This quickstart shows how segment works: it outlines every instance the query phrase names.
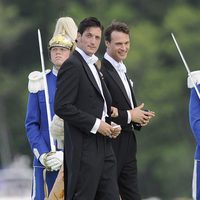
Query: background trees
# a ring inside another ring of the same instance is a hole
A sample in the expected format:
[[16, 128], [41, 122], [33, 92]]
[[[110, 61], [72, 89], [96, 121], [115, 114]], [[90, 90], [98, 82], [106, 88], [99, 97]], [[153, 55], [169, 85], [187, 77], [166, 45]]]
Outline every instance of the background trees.
[[[126, 0], [122, 1], [116, 0], [100, 0], [72, 0], [65, 1], [45, 0], [47, 1], [1, 0], [0, 5], [0, 82], [0, 139], [1, 143], [0, 148], [0, 167], [6, 167], [14, 157], [20, 154], [26, 154], [32, 157], [27, 141], [24, 125], [27, 97], [27, 75], [34, 70], [41, 70], [37, 37], [37, 29], [40, 28], [42, 35], [46, 68], [52, 68], [48, 59], [47, 44], [52, 35], [56, 20], [61, 16], [72, 16], [78, 24], [82, 18], [89, 16], [96, 16], [107, 26], [113, 19], [124, 21], [129, 24], [131, 31], [131, 49], [126, 63], [130, 76], [133, 81], [138, 103], [144, 102], [146, 108], [156, 111], [156, 116], [148, 127], [137, 133], [138, 145], [138, 164], [140, 188], [144, 197], [156, 195], [164, 199], [172, 199], [176, 197], [190, 197], [193, 163], [193, 153], [196, 146], [189, 126], [188, 113], [189, 89], [187, 89], [187, 74], [170, 34], [174, 33], [191, 70], [199, 70], [200, 30], [200, 2], [196, 0], [177, 0], [171, 1], [153, 0]], [[101, 58], [105, 49], [103, 41], [97, 56]]]

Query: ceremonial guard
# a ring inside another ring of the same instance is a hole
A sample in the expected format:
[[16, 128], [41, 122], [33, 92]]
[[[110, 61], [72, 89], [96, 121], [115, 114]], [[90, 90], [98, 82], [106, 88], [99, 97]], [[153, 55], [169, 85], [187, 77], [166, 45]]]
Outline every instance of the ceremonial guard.
[[194, 168], [193, 172], [192, 191], [192, 196], [194, 200], [200, 200], [200, 136], [199, 132], [200, 130], [200, 80], [200, 71], [195, 71], [191, 72], [184, 57], [173, 33], [171, 33], [171, 35], [178, 51], [185, 67], [188, 74], [187, 84], [189, 89], [191, 89], [190, 93], [189, 108], [189, 118], [190, 126], [194, 136], [196, 144], [196, 148], [194, 156]]
[[193, 71], [192, 73], [191, 71], [191, 76], [188, 77], [188, 88], [190, 88], [191, 89], [189, 105], [189, 118], [190, 126], [192, 130], [196, 143], [196, 149], [194, 157], [194, 169], [193, 174], [192, 191], [192, 195], [194, 200], [199, 200], [200, 198], [200, 97], [199, 93], [200, 89], [200, 71]]
[[[54, 147], [56, 151], [52, 152], [52, 145], [50, 142], [51, 136], [49, 130], [47, 110], [47, 103], [49, 104], [51, 116], [51, 121], [54, 115], [54, 99], [56, 88], [57, 73], [61, 66], [64, 61], [69, 57], [72, 50], [74, 46], [77, 32], [77, 28], [72, 18], [68, 17], [63, 17], [65, 18], [60, 18], [57, 22], [55, 31], [54, 35], [50, 41], [48, 47], [50, 59], [53, 64], [52, 70], [46, 70], [44, 76], [43, 72], [35, 71], [30, 73], [28, 77], [29, 79], [28, 87], [29, 93], [25, 123], [28, 141], [29, 141], [31, 149], [34, 155], [33, 168], [32, 198], [32, 199], [37, 200], [42, 200], [47, 198], [52, 188], [58, 173], [63, 163], [63, 149], [58, 147], [57, 141], [52, 142]], [[44, 77], [46, 77], [47, 88], [48, 94], [48, 101], [46, 101], [45, 96], [45, 86]]]

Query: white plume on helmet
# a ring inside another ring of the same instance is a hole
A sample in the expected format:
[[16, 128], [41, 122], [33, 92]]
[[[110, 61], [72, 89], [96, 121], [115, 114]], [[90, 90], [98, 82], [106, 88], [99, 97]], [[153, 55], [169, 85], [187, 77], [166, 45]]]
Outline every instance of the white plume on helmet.
[[56, 24], [55, 29], [53, 36], [49, 42], [49, 49], [51, 49], [53, 47], [58, 46], [67, 48], [71, 48], [70, 49], [74, 46], [77, 35], [77, 27], [74, 21], [71, 17], [62, 17], [58, 19]]
[[75, 42], [75, 41], [77, 37], [77, 31], [78, 29], [74, 21], [71, 17], [62, 17], [58, 19], [56, 24], [55, 29], [53, 36], [57, 35], [58, 34], [66, 35], [70, 37], [73, 42]]

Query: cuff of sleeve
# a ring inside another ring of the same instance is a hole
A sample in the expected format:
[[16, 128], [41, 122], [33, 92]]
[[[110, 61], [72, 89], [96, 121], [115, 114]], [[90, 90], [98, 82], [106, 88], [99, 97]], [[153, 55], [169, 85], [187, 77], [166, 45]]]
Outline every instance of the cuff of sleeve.
[[93, 127], [90, 132], [94, 134], [96, 134], [98, 129], [99, 129], [100, 124], [101, 120], [97, 118]]
[[127, 110], [128, 118], [127, 122], [128, 124], [131, 123], [131, 115], [130, 111]]

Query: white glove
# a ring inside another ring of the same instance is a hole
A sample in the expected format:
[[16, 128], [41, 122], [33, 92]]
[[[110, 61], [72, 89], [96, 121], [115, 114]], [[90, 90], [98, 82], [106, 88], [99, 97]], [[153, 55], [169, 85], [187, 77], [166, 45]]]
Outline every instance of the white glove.
[[51, 171], [58, 171], [61, 167], [63, 163], [63, 152], [61, 151], [55, 151], [57, 152], [47, 155], [45, 164], [46, 164], [47, 167], [50, 168]]
[[64, 145], [64, 123], [63, 119], [62, 119], [56, 115], [55, 116], [54, 114], [53, 119], [50, 126], [50, 131], [53, 138], [57, 140], [58, 144], [58, 148], [61, 149], [63, 149]]
[[46, 166], [46, 158], [47, 154], [45, 153], [43, 154], [39, 157], [40, 164], [41, 163], [45, 168]]

